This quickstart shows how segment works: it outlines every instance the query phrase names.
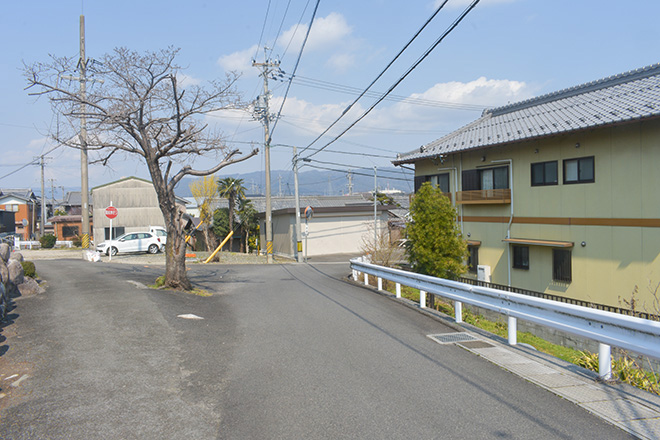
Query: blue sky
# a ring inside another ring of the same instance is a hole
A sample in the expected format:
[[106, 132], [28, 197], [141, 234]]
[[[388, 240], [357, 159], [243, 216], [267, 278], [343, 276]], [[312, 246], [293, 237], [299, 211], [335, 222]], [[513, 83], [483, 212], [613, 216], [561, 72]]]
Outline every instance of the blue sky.
[[[502, 105], [660, 62], [657, 50], [660, 45], [660, 1], [640, 0], [621, 2], [589, 0], [482, 0], [460, 25], [392, 92], [398, 99], [382, 101], [374, 111], [328, 149], [352, 154], [321, 152], [313, 159], [335, 163], [331, 168], [389, 166], [396, 153], [413, 150], [479, 117], [483, 108]], [[178, 60], [188, 81], [201, 83], [224, 76], [226, 70], [241, 71], [240, 88], [246, 101], [259, 95], [262, 83], [250, 59], [263, 60], [263, 44], [272, 49], [271, 56], [280, 58], [282, 71], [291, 73], [315, 0], [176, 1], [42, 1], [4, 2], [0, 23], [2, 94], [0, 121], [0, 176], [5, 176], [52, 147], [45, 135], [55, 125], [48, 101], [28, 96], [21, 70], [22, 62], [47, 61], [49, 54], [78, 57], [78, 18], [84, 11], [88, 57], [94, 58], [121, 46], [138, 51], [155, 50], [169, 46], [182, 48]], [[398, 0], [322, 1], [297, 73], [301, 80], [294, 81], [281, 118], [273, 135], [272, 169], [290, 169], [292, 148], [278, 145], [295, 145], [303, 149], [341, 113], [356, 95], [338, 92], [335, 84], [361, 89], [367, 86], [439, 5], [437, 0]], [[385, 76], [372, 89], [385, 92], [470, 3], [466, 0], [452, 0]], [[225, 112], [208, 117], [209, 124], [223, 131], [229, 144], [248, 150], [247, 142], [263, 143], [263, 129], [247, 112]], [[79, 152], [60, 148], [47, 156], [46, 179], [53, 179], [55, 187], [80, 186]], [[149, 177], [136, 157], [120, 157], [108, 167], [90, 166], [90, 187], [130, 175]], [[39, 167], [33, 165], [0, 180], [0, 187], [40, 187]], [[263, 154], [224, 170], [223, 174], [263, 170]], [[374, 101], [366, 98], [336, 128], [341, 130]], [[286, 84], [272, 81], [273, 108], [279, 108]], [[323, 137], [313, 148], [325, 145], [332, 137]], [[400, 100], [404, 97], [416, 98], [415, 103]], [[195, 164], [202, 167], [211, 163], [203, 160]]]

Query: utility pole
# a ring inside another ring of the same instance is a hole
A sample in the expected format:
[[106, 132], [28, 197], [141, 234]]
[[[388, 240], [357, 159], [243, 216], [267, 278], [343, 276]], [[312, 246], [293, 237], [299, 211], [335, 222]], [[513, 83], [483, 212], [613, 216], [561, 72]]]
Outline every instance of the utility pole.
[[348, 182], [348, 195], [351, 196], [353, 195], [353, 176], [352, 171], [353, 170], [349, 169], [347, 174]]
[[45, 162], [45, 156], [40, 156], [41, 178], [41, 207], [40, 234], [41, 238], [44, 234], [45, 222], [45, 211], [46, 207], [45, 202], [44, 174]]
[[82, 242], [83, 252], [89, 248], [90, 240], [89, 196], [88, 177], [87, 127], [86, 120], [86, 95], [87, 69], [87, 61], [85, 50], [85, 30], [84, 15], [80, 15], [80, 57], [78, 65], [80, 72], [79, 77], [63, 76], [64, 79], [80, 81], [80, 97], [81, 103], [80, 107], [81, 119], [80, 139], [81, 163], [81, 190], [82, 204], [81, 208], [82, 220]]
[[298, 167], [298, 163], [297, 148], [295, 145], [293, 148], [293, 159], [294, 181], [295, 203], [296, 226], [295, 227], [296, 249], [296, 258], [299, 263], [303, 260], [302, 250], [301, 229], [300, 203], [299, 194]]
[[54, 210], [55, 202], [55, 195], [54, 190], [55, 186], [54, 185], [55, 179], [51, 179], [53, 178], [47, 180], [51, 183], [51, 208], [54, 214], [55, 208]]
[[[265, 165], [265, 181], [266, 186], [265, 191], [266, 203], [265, 224], [265, 230], [267, 264], [273, 264], [272, 221], [271, 192], [270, 161], [270, 140], [269, 124], [271, 117], [269, 110], [269, 105], [270, 93], [268, 87], [268, 78], [275, 69], [279, 69], [280, 62], [268, 59], [265, 54], [265, 61], [262, 63], [253, 62], [253, 66], [261, 69], [261, 75], [264, 81], [263, 90], [263, 94], [257, 98], [257, 103], [255, 106], [255, 113], [264, 126], [264, 143]], [[264, 48], [265, 53], [268, 48]]]
[[377, 168], [378, 167], [374, 166], [374, 250], [376, 250], [378, 244], [377, 233], [378, 235], [378, 230], [377, 207]]

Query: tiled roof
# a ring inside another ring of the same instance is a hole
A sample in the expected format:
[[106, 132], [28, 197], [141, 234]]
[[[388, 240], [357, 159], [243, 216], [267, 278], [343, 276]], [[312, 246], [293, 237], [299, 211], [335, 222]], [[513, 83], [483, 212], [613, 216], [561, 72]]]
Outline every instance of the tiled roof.
[[479, 119], [452, 133], [415, 150], [397, 157], [393, 164], [410, 163], [420, 159], [479, 148], [488, 147], [591, 128], [660, 116], [660, 63], [646, 67], [502, 107], [486, 110]]

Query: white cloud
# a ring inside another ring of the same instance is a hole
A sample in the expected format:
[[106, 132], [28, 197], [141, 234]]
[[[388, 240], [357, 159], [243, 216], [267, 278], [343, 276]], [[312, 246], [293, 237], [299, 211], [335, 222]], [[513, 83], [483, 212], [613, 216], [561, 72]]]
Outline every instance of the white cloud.
[[257, 70], [252, 67], [252, 61], [258, 49], [256, 44], [251, 47], [242, 51], [235, 52], [229, 55], [225, 55], [220, 57], [217, 62], [226, 72], [233, 71], [249, 75], [251, 73], [258, 74]]
[[[463, 125], [480, 117], [481, 113], [479, 109], [470, 111], [456, 108], [455, 104], [468, 104], [485, 108], [492, 108], [532, 97], [532, 89], [528, 84], [518, 81], [489, 79], [482, 77], [468, 83], [455, 81], [436, 84], [424, 92], [411, 94], [409, 98], [436, 101], [436, 106], [420, 105], [405, 101], [394, 103], [383, 101], [362, 121], [351, 130], [352, 135], [371, 135], [389, 130], [411, 131], [434, 133], [451, 131], [459, 128]], [[345, 110], [347, 103], [316, 105], [300, 99], [288, 98], [283, 114], [287, 121], [300, 127], [301, 131], [320, 133]], [[333, 130], [335, 134], [349, 123], [355, 120], [371, 103], [367, 101], [354, 107]]]
[[353, 54], [345, 53], [337, 53], [329, 58], [326, 65], [331, 68], [335, 71], [339, 73], [343, 73], [349, 70], [355, 63], [355, 57]]
[[524, 82], [509, 80], [502, 80], [488, 79], [483, 76], [475, 80], [465, 83], [455, 81], [444, 83], [438, 83], [426, 91], [420, 94], [412, 94], [410, 98], [419, 98], [459, 104], [469, 104], [480, 105], [486, 107], [499, 106], [509, 102], [524, 99], [531, 97], [531, 92], [528, 85]]
[[[307, 42], [305, 48], [306, 51], [311, 51], [324, 49], [330, 47], [334, 47], [351, 34], [352, 30], [343, 15], [334, 12], [325, 17], [320, 17], [315, 19]], [[296, 25], [285, 31], [278, 40], [278, 45], [284, 48], [288, 46], [290, 41], [289, 50], [299, 51], [307, 31], [308, 25]]]

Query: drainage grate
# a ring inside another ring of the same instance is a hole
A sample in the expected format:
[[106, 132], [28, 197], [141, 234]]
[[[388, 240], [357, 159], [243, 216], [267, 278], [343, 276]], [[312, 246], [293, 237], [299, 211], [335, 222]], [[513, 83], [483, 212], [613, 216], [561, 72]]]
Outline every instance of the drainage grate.
[[426, 335], [431, 339], [440, 344], [450, 344], [459, 342], [474, 341], [479, 340], [471, 335], [467, 333], [460, 333], [453, 333], [430, 335]]

